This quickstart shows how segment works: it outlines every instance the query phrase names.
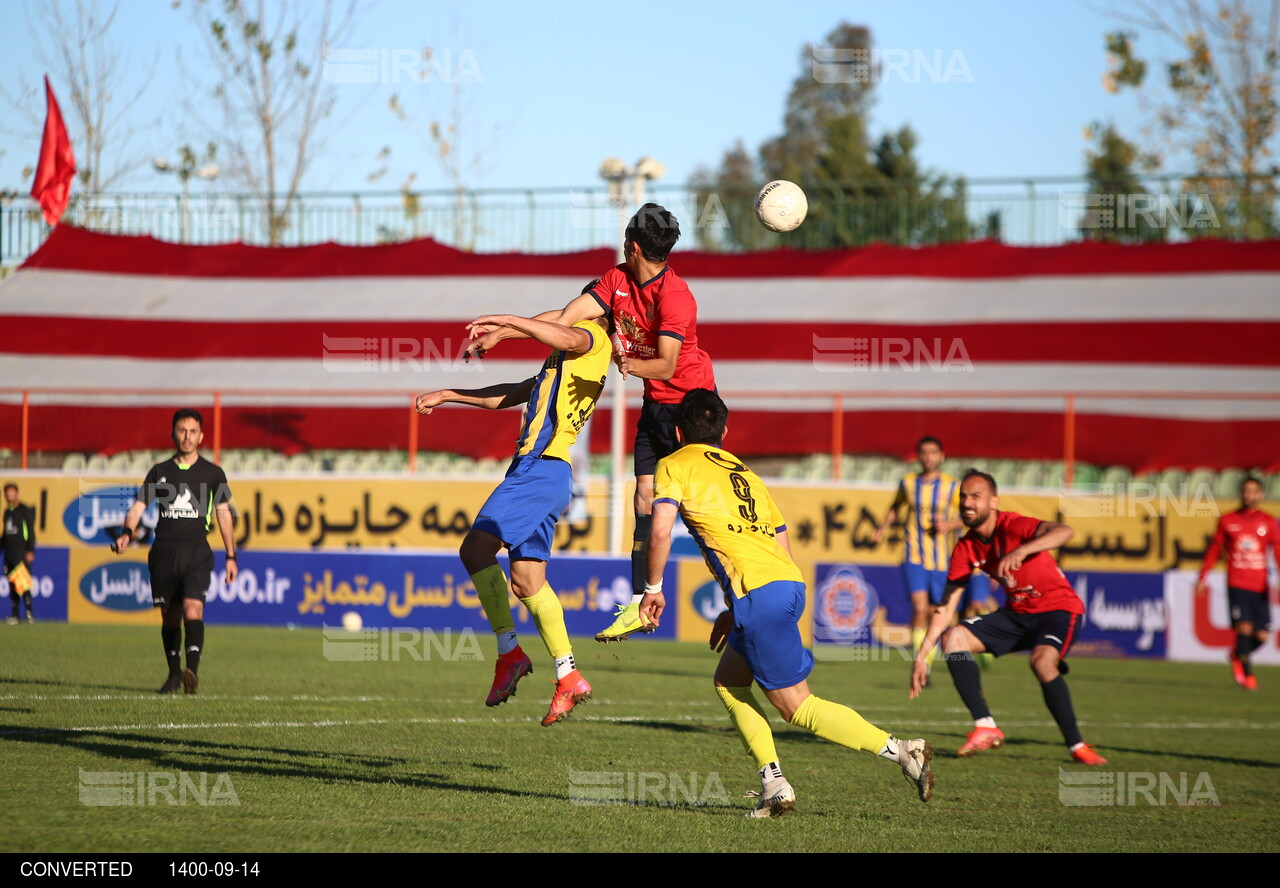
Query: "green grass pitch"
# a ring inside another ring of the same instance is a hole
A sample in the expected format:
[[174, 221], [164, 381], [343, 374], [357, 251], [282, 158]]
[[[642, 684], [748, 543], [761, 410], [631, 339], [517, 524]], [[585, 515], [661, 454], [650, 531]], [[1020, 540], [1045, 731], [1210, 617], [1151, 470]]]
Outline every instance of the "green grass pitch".
[[985, 691], [1008, 738], [1006, 747], [966, 760], [954, 758], [969, 722], [944, 670], [920, 700], [907, 701], [908, 665], [898, 654], [873, 662], [821, 660], [810, 681], [815, 694], [848, 705], [898, 737], [928, 737], [937, 747], [935, 800], [921, 805], [896, 766], [818, 739], [770, 714], [784, 771], [797, 789], [797, 812], [773, 821], [743, 820], [759, 781], [710, 684], [716, 656], [702, 645], [633, 640], [607, 647], [578, 638], [575, 654], [596, 695], [558, 726], [541, 728], [554, 673], [540, 640], [526, 632], [523, 640], [536, 666], [510, 703], [490, 710], [482, 704], [492, 675], [493, 641], [454, 646], [454, 654], [481, 649], [480, 660], [450, 659], [424, 643], [399, 649], [399, 659], [349, 663], [325, 659], [320, 631], [210, 625], [199, 695], [157, 696], [164, 674], [158, 629], [51, 624], [0, 628], [0, 739], [5, 753], [0, 805], [8, 814], [0, 851], [88, 853], [170, 851], [179, 825], [183, 852], [704, 851], [974, 852], [979, 851], [1274, 851], [1280, 848], [1280, 673], [1260, 668], [1261, 691], [1249, 694], [1234, 686], [1226, 665], [1076, 659], [1069, 680], [1085, 736], [1111, 763], [1093, 772], [1069, 760], [1024, 658], [1006, 657], [984, 674]]

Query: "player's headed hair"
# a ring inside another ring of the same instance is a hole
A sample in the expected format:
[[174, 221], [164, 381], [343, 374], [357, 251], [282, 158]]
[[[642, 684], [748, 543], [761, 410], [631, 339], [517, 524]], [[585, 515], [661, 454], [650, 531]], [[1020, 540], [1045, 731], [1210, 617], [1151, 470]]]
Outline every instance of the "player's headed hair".
[[1243, 479], [1240, 484], [1240, 491], [1242, 495], [1246, 487], [1251, 484], [1257, 485], [1260, 489], [1264, 487], [1260, 478], [1249, 476]]
[[728, 410], [722, 399], [713, 391], [706, 389], [695, 389], [688, 392], [681, 401], [677, 418], [677, 425], [682, 435], [685, 444], [702, 444], [719, 445], [723, 439], [727, 422]]
[[178, 409], [174, 414], [171, 425], [171, 429], [174, 429], [181, 420], [190, 418], [195, 420], [202, 430], [203, 426], [203, 419], [201, 414], [196, 410], [188, 408]]
[[11, 489], [16, 491], [18, 488], [17, 484], [13, 482], [8, 482], [4, 484], [3, 490], [6, 492]]
[[916, 445], [917, 453], [925, 444], [934, 444], [941, 450], [945, 450], [940, 440], [933, 436], [925, 436], [920, 438]]
[[970, 479], [975, 477], [983, 479], [988, 485], [993, 496], [998, 495], [998, 489], [997, 484], [992, 475], [974, 468], [970, 468], [963, 476], [961, 480], [962, 485]]
[[674, 215], [659, 205], [651, 202], [643, 205], [629, 221], [624, 234], [624, 241], [636, 243], [645, 258], [653, 262], [664, 262], [680, 236], [679, 225]]

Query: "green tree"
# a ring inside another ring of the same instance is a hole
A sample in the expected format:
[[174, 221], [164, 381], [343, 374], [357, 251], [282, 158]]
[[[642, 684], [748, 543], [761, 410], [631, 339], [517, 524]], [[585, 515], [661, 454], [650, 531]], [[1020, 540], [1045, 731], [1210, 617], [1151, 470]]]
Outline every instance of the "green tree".
[[1145, 196], [1145, 188], [1139, 177], [1138, 166], [1150, 171], [1159, 162], [1153, 155], [1143, 155], [1135, 144], [1127, 140], [1110, 124], [1095, 124], [1086, 129], [1086, 137], [1092, 139], [1092, 148], [1086, 151], [1086, 178], [1090, 194], [1095, 196], [1091, 206], [1087, 207], [1080, 221], [1080, 234], [1083, 239], [1125, 243], [1140, 243], [1166, 240], [1169, 229], [1150, 214], [1132, 213], [1135, 196]]
[[219, 112], [211, 115], [206, 104], [188, 103], [185, 109], [192, 123], [222, 147], [226, 177], [247, 189], [259, 202], [269, 243], [281, 244], [306, 173], [323, 148], [325, 134], [321, 127], [336, 105], [335, 85], [324, 78], [323, 61], [331, 47], [340, 47], [349, 32], [356, 9], [354, 0], [348, 1], [342, 14], [335, 14], [333, 0], [296, 5], [250, 0], [188, 0], [187, 7], [204, 40], [208, 65], [201, 68], [211, 80], [203, 84], [215, 100]]
[[[1103, 83], [1110, 92], [1137, 89], [1170, 156], [1191, 158], [1195, 172], [1183, 185], [1191, 192], [1209, 195], [1223, 228], [1207, 233], [1247, 238], [1275, 237], [1278, 168], [1270, 161], [1276, 146], [1278, 111], [1276, 90], [1280, 59], [1280, 0], [1141, 0], [1115, 16], [1137, 30], [1116, 30], [1105, 37], [1110, 63]], [[1154, 85], [1147, 82], [1148, 64], [1136, 54], [1136, 42], [1143, 33], [1177, 49], [1163, 64], [1163, 77]]]
[[[965, 183], [922, 171], [915, 153], [919, 139], [908, 125], [873, 140], [867, 128], [877, 74], [869, 29], [842, 22], [820, 45], [806, 45], [801, 56], [801, 69], [790, 90], [781, 134], [763, 143], [757, 160], [750, 156], [740, 142], [724, 156], [716, 172], [699, 174], [693, 184], [702, 196], [713, 191], [720, 196], [731, 224], [727, 231], [700, 234], [704, 248], [759, 249], [784, 244], [815, 249], [837, 248], [876, 242], [919, 244], [968, 239], [973, 229], [965, 215]], [[752, 198], [764, 181], [787, 178], [803, 187], [809, 198], [809, 215], [801, 228], [782, 237], [762, 229], [751, 216]], [[998, 233], [998, 223], [987, 230]]]

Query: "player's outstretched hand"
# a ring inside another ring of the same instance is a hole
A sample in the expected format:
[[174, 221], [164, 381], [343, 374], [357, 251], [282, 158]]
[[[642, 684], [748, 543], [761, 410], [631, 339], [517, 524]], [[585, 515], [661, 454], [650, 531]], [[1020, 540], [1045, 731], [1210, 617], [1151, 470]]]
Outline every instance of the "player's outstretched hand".
[[418, 413], [424, 415], [429, 415], [434, 408], [445, 402], [446, 391], [445, 390], [421, 394], [416, 399], [415, 406]]
[[640, 619], [645, 626], [656, 629], [660, 624], [660, 617], [665, 608], [665, 596], [660, 592], [655, 593], [646, 593], [642, 599], [638, 610]]
[[710, 649], [718, 653], [723, 652], [726, 645], [728, 636], [733, 628], [733, 618], [732, 611], [722, 611], [717, 617], [710, 635]]
[[916, 699], [922, 691], [928, 678], [928, 666], [927, 661], [921, 660], [915, 660], [913, 662], [909, 692], [909, 699]]
[[623, 378], [626, 379], [630, 372], [630, 359], [627, 354], [625, 346], [616, 333], [611, 336], [611, 340], [613, 351], [613, 361], [618, 368]]
[[1018, 547], [1007, 555], [1003, 557], [999, 563], [998, 567], [997, 576], [1004, 578], [1013, 578], [1013, 572], [1019, 569], [1023, 566], [1025, 555], [1022, 551], [1022, 547]]

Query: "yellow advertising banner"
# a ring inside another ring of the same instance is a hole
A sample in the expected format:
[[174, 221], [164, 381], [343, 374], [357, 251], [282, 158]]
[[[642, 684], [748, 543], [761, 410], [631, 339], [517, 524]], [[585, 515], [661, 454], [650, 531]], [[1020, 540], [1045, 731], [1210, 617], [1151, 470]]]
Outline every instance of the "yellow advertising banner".
[[148, 550], [135, 547], [119, 557], [101, 546], [93, 548], [72, 548], [69, 553], [68, 622], [103, 624], [160, 626], [160, 613], [154, 610], [147, 561]]
[[[304, 479], [230, 479], [237, 546], [247, 550], [260, 549], [410, 548], [456, 551], [482, 504], [497, 484], [496, 480], [350, 479], [312, 477]], [[123, 522], [141, 479], [54, 477], [33, 476], [22, 480], [23, 497], [37, 506], [38, 537], [43, 544], [104, 547]], [[607, 498], [603, 481], [590, 486], [588, 514], [578, 520], [562, 520], [557, 527], [555, 543], [557, 551], [600, 552], [607, 550]], [[145, 543], [157, 517], [154, 507], [143, 519], [140, 541]], [[216, 528], [210, 540], [219, 549]]]
[[[230, 479], [237, 546], [246, 550], [322, 550], [361, 548], [455, 551], [497, 480], [307, 478]], [[1033, 516], [1070, 523], [1076, 537], [1057, 554], [1065, 569], [1134, 572], [1198, 568], [1220, 513], [1236, 508], [1236, 503], [1190, 498], [1004, 494], [999, 507]], [[893, 502], [893, 490], [835, 486], [801, 486], [775, 481], [768, 485], [787, 522], [793, 556], [811, 580], [815, 564], [834, 561], [883, 566], [900, 563], [903, 552], [902, 532], [895, 526], [878, 545], [872, 535]], [[34, 474], [21, 478], [23, 500], [36, 506], [38, 537], [43, 544], [105, 549], [132, 502], [140, 479], [98, 478]], [[608, 546], [608, 483], [598, 479], [590, 484], [585, 517], [559, 522], [555, 539], [556, 551], [604, 553]], [[628, 485], [623, 540], [631, 542], [630, 485]], [[154, 508], [143, 520], [142, 544], [156, 521]], [[219, 549], [215, 530], [211, 542]]]

